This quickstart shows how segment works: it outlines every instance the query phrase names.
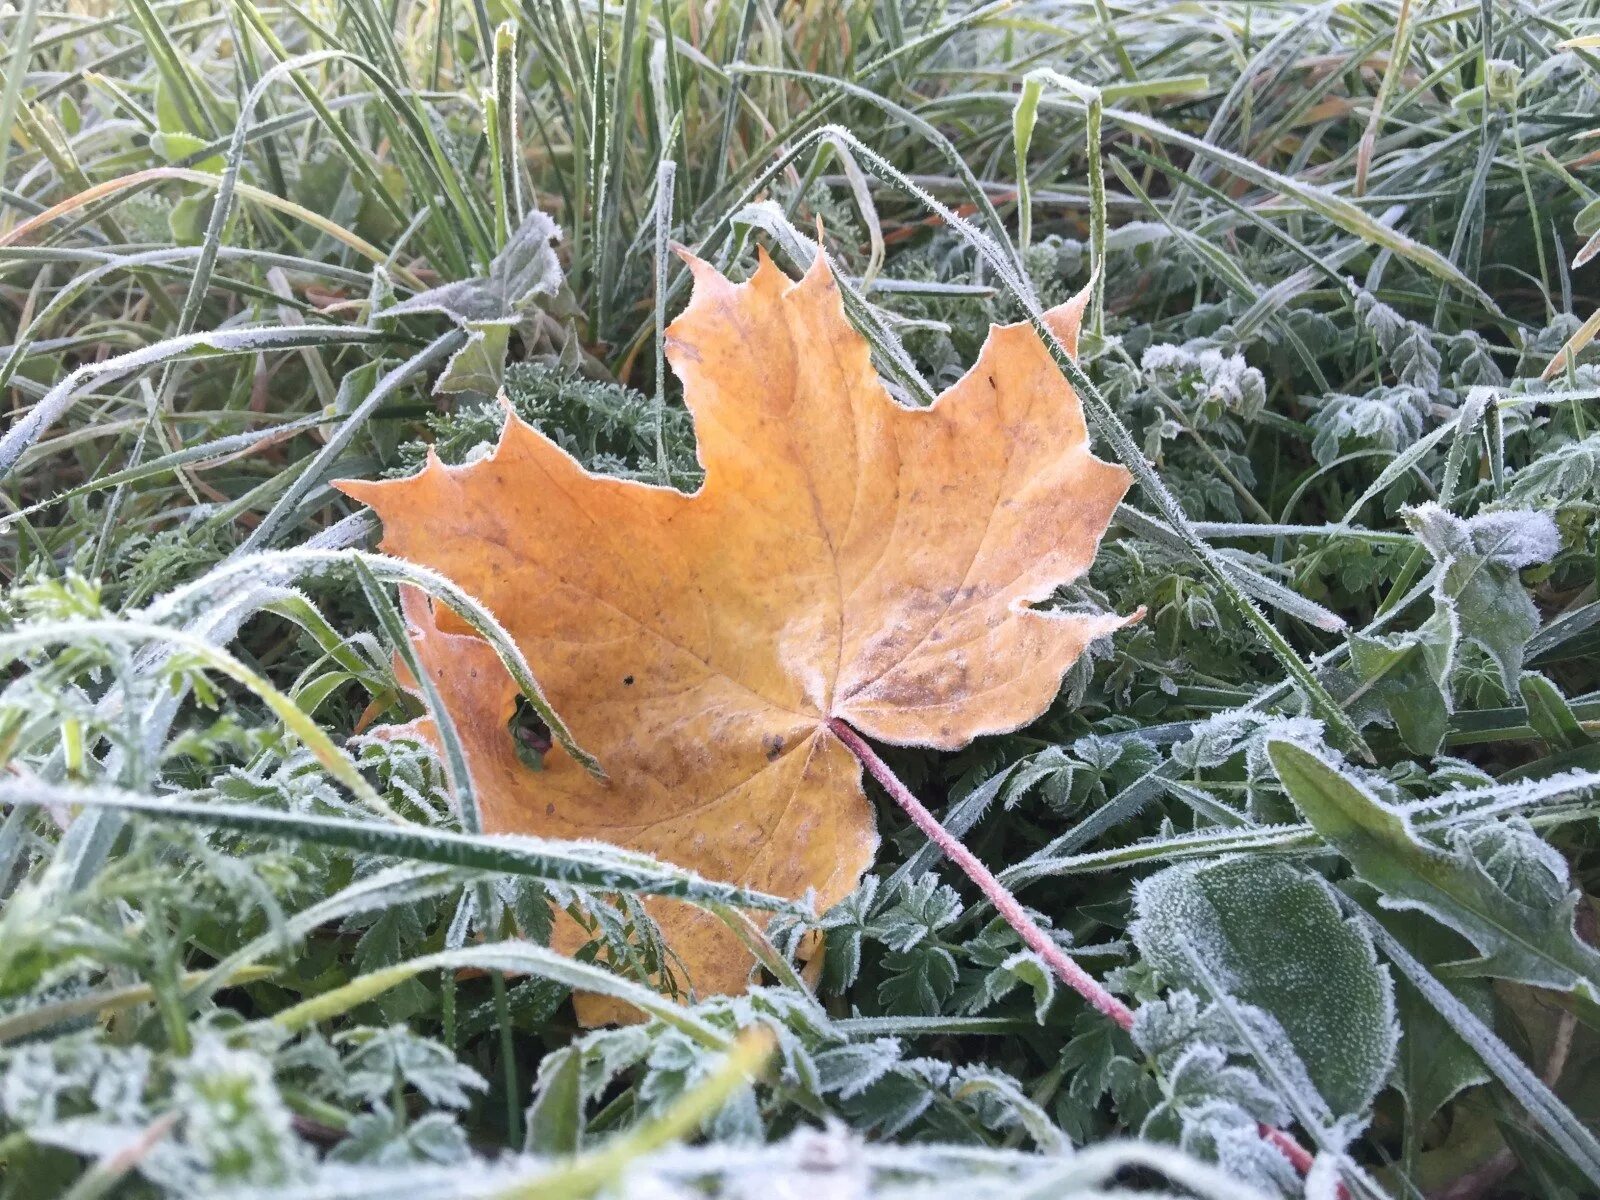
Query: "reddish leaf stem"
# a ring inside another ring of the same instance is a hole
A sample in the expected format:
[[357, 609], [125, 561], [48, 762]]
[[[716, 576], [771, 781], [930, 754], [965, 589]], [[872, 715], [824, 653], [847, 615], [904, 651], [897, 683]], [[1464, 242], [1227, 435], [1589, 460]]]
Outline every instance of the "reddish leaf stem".
[[839, 719], [832, 719], [829, 727], [938, 849], [967, 875], [1030, 949], [1036, 952], [1062, 982], [1125, 1031], [1131, 1028], [1135, 1017], [1131, 1009], [1086, 972], [1028, 915], [1014, 895], [961, 842], [940, 824], [855, 730]]
[[[1276, 1147], [1302, 1176], [1309, 1172], [1314, 1162], [1314, 1156], [1282, 1129], [1264, 1123], [1257, 1125], [1261, 1137]], [[1341, 1183], [1339, 1187], [1339, 1196], [1348, 1198], [1348, 1194]]]
[[[829, 720], [829, 727], [936, 847], [966, 874], [1030, 949], [1039, 955], [1058, 978], [1094, 1008], [1126, 1031], [1132, 1028], [1135, 1013], [1082, 968], [1028, 915], [1016, 898], [958, 838], [951, 834], [896, 776], [891, 769], [853, 728], [838, 718]], [[1301, 1175], [1308, 1173], [1314, 1157], [1285, 1131], [1262, 1123], [1259, 1127], [1261, 1136], [1279, 1150]], [[1341, 1183], [1338, 1188], [1339, 1200], [1349, 1200], [1348, 1190]]]

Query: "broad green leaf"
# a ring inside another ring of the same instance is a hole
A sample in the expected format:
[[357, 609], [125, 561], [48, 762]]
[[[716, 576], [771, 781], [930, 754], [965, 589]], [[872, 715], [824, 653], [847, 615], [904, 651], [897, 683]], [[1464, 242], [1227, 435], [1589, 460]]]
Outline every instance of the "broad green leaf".
[[[1491, 856], [1493, 850], [1463, 831], [1452, 836], [1449, 850], [1427, 843], [1417, 836], [1408, 813], [1383, 802], [1364, 786], [1306, 749], [1284, 741], [1273, 741], [1268, 752], [1280, 780], [1313, 827], [1350, 862], [1358, 876], [1382, 893], [1384, 907], [1420, 910], [1465, 936], [1483, 957], [1464, 966], [1464, 973], [1493, 975], [1560, 990], [1576, 990], [1593, 1000], [1600, 995], [1600, 955], [1576, 937], [1572, 921], [1579, 894], [1570, 891], [1559, 855], [1533, 862], [1524, 854], [1503, 871]], [[1513, 836], [1491, 828], [1490, 834]]]
[[[1402, 976], [1397, 985], [1396, 998], [1402, 1033], [1392, 1077], [1393, 1083], [1405, 1097], [1411, 1126], [1419, 1134], [1432, 1116], [1461, 1090], [1489, 1079], [1478, 1057], [1416, 987]], [[1419, 912], [1379, 909], [1372, 914], [1400, 942], [1431, 969], [1459, 958], [1470, 949], [1457, 934]], [[1494, 1007], [1491, 985], [1483, 979], [1456, 980], [1451, 989], [1458, 999], [1482, 1021], [1491, 1021]]]
[[554, 1156], [576, 1154], [581, 1147], [584, 1118], [582, 1098], [582, 1055], [574, 1048], [566, 1048], [547, 1057], [541, 1065], [539, 1085], [533, 1102], [527, 1112], [525, 1149], [535, 1153]]
[[1507, 695], [1515, 696], [1528, 642], [1539, 629], [1539, 615], [1518, 576], [1519, 569], [1551, 559], [1560, 548], [1560, 536], [1547, 513], [1525, 510], [1498, 511], [1463, 519], [1432, 503], [1407, 511], [1407, 521], [1442, 569], [1435, 595], [1439, 606], [1452, 606], [1458, 616], [1461, 636], [1477, 643], [1496, 661]]
[[1447, 734], [1452, 706], [1449, 680], [1455, 657], [1456, 631], [1451, 612], [1443, 609], [1416, 631], [1392, 635], [1352, 634], [1349, 641], [1351, 666], [1358, 683], [1358, 701], [1351, 705], [1352, 716], [1360, 721], [1360, 714], [1367, 711], [1376, 719], [1391, 721], [1409, 750], [1428, 757], [1436, 753]]
[[1337, 1115], [1364, 1113], [1388, 1075], [1397, 1041], [1393, 988], [1364, 931], [1344, 920], [1330, 887], [1318, 877], [1282, 861], [1238, 858], [1208, 865], [1180, 863], [1142, 882], [1135, 891], [1137, 918], [1131, 930], [1141, 953], [1169, 982], [1204, 994], [1206, 981], [1193, 970], [1193, 952], [1236, 1000], [1264, 1010], [1277, 1019], [1324, 1100]]
[[1543, 675], [1528, 671], [1520, 680], [1520, 692], [1528, 713], [1529, 722], [1551, 752], [1570, 751], [1590, 745], [1596, 740], [1585, 731], [1560, 691]]

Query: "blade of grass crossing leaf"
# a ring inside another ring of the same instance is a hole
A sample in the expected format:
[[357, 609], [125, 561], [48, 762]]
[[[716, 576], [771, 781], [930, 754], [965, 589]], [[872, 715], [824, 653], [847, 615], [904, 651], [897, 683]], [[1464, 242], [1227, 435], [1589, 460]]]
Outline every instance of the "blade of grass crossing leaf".
[[[369, 604], [389, 640], [424, 694], [427, 708], [432, 715], [452, 793], [462, 825], [469, 834], [482, 833], [483, 824], [470, 770], [452, 717], [429, 672], [418, 657], [402, 619], [364, 561], [357, 559], [353, 565]], [[508, 1107], [507, 1124], [509, 1141], [520, 1141], [521, 1113], [515, 1099], [519, 1092], [513, 1034], [503, 976], [496, 975], [491, 988], [500, 1032], [504, 1091]], [[486, 881], [476, 888], [478, 912], [493, 920], [501, 912], [492, 889]]]
[[1503, 1041], [1375, 919], [1348, 900], [1345, 909], [1367, 926], [1375, 944], [1478, 1056], [1513, 1097], [1591, 1183], [1600, 1188], [1600, 1143], [1589, 1129]]
[[460, 820], [465, 831], [470, 834], [482, 833], [483, 825], [469, 767], [451, 715], [439, 692], [431, 674], [420, 661], [403, 620], [367, 564], [362, 559], [354, 559], [353, 568], [368, 603], [390, 645], [400, 657], [420, 689], [437, 732], [448, 782], [456, 801]]
[[345, 450], [379, 407], [414, 379], [449, 357], [466, 342], [466, 334], [457, 328], [441, 335], [421, 351], [386, 373], [339, 427], [330, 433], [322, 448], [240, 545], [235, 554], [241, 555], [269, 546], [278, 532], [313, 489], [325, 482]]
[[[603, 779], [603, 773], [592, 755], [579, 746], [558, 714], [551, 708], [520, 648], [488, 609], [446, 577], [427, 568], [384, 555], [347, 548], [307, 546], [296, 549], [233, 555], [196, 581], [172, 590], [149, 608], [148, 613], [159, 616], [188, 615], [220, 602], [240, 589], [253, 589], [268, 581], [287, 580], [361, 559], [377, 578], [385, 582], [413, 585], [442, 600], [494, 649], [518, 687], [563, 748], [589, 772]], [[274, 592], [267, 600], [274, 602], [281, 598]]]
[[1371, 752], [1343, 710], [1326, 691], [1279, 632], [1217, 564], [1215, 553], [1192, 529], [1179, 503], [1151, 468], [1131, 434], [1073, 358], [1067, 354], [1044, 319], [1030, 285], [1020, 281], [1000, 251], [974, 227], [911, 180], [842, 127], [824, 127], [802, 138], [795, 151], [825, 135], [846, 139], [875, 174], [910, 193], [941, 216], [987, 258], [1018, 301], [1023, 303], [1036, 330], [1083, 402], [1093, 423], [1109, 440], [1117, 457], [1133, 474], [1153, 502], [1183, 536], [1204, 568], [1216, 579], [1247, 621], [1252, 625], [1341, 743], [1370, 760]]

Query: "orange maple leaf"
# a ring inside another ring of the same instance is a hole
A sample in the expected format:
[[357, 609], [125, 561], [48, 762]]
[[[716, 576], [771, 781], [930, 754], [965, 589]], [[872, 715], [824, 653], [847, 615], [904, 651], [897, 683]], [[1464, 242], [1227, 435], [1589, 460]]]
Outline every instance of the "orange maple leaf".
[[[705, 484], [693, 494], [594, 475], [513, 414], [491, 456], [461, 468], [430, 461], [411, 479], [336, 484], [382, 516], [386, 551], [440, 570], [483, 601], [519, 643], [552, 705], [609, 776], [599, 781], [557, 745], [537, 772], [521, 762], [507, 727], [519, 692], [492, 650], [448, 610], [413, 592], [403, 598], [415, 647], [461, 737], [486, 829], [618, 842], [716, 878], [794, 898], [813, 890], [819, 911], [847, 896], [873, 861], [878, 837], [857, 761], [828, 725], [839, 719], [878, 741], [954, 749], [981, 735], [1015, 729], [1040, 715], [1087, 644], [1126, 623], [1116, 615], [1070, 615], [1031, 607], [1085, 572], [1130, 475], [1090, 454], [1080, 402], [1029, 324], [993, 328], [972, 371], [924, 410], [896, 404], [874, 373], [867, 343], [846, 320], [838, 287], [822, 259], [795, 284], [764, 256], [751, 280], [738, 286], [695, 259], [692, 302], [667, 331], [667, 352], [694, 418]], [[667, 899], [649, 905], [698, 995], [744, 991], [754, 959], [728, 928], [705, 912]], [[1072, 351], [1085, 296], [1046, 317]], [[556, 945], [571, 951], [584, 935], [570, 921], [557, 925]]]

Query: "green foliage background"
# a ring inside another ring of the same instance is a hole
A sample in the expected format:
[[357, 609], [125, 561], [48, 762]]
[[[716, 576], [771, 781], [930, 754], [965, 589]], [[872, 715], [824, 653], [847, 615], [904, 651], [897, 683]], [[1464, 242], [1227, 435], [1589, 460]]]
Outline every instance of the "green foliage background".
[[[1593, 3], [1233, 3], [557, 0], [11, 0], [0, 7], [0, 340], [3, 608], [0, 649], [0, 1195], [497, 1196], [1105, 1196], [1590, 1196], [1600, 1187], [1595, 797], [1600, 781], [1600, 376], [1591, 361], [1600, 206], [1594, 144], [1600, 29]], [[1092, 573], [1057, 602], [1149, 615], [1081, 660], [1038, 723], [955, 754], [884, 751], [899, 775], [1138, 1016], [1125, 1035], [1067, 992], [881, 795], [882, 861], [857, 894], [824, 915], [609, 848], [482, 836], [424, 748], [355, 732], [419, 711], [394, 680], [395, 582], [411, 581], [472, 609], [448, 582], [369, 553], [374, 525], [326, 484], [480, 454], [510, 403], [595, 470], [693, 488], [694, 432], [661, 359], [660, 330], [688, 295], [674, 241], [740, 276], [762, 243], [793, 273], [818, 253], [817, 232], [888, 383], [918, 405], [962, 374], [991, 323], [1029, 318], [1093, 281], [1096, 303], [1073, 377], [1099, 450], [1138, 476]], [[651, 990], [670, 967], [638, 900], [654, 893], [770, 917], [759, 987], [683, 1007]], [[650, 1014], [647, 1023], [584, 1034], [571, 1017], [571, 988], [614, 992]], [[573, 961], [540, 946], [553, 902], [588, 921], [595, 941]], [[813, 991], [792, 956], [817, 927], [828, 949]], [[777, 1045], [758, 1082], [739, 1073], [754, 1027]], [[1285, 1128], [1316, 1157], [1307, 1175], [1259, 1131]]]

